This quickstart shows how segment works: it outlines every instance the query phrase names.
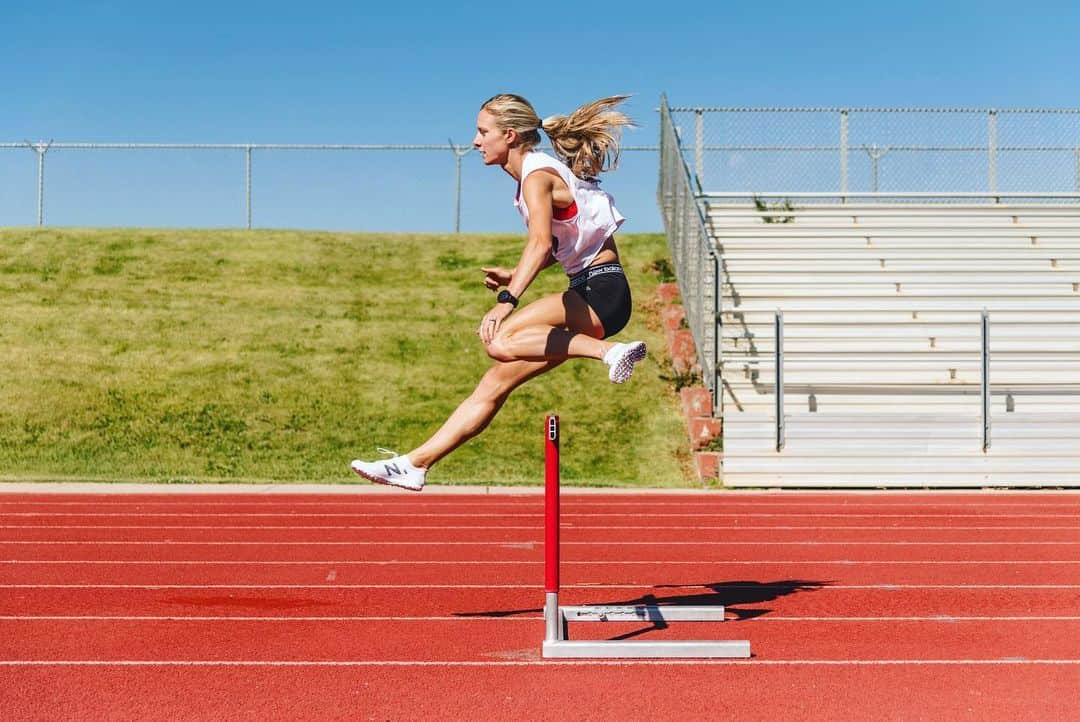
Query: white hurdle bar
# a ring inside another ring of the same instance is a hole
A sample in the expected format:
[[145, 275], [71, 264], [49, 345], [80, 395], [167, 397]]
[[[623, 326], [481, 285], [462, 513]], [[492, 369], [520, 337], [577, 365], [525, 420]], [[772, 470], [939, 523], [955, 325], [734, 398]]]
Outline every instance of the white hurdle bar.
[[571, 621], [615, 622], [724, 621], [724, 606], [669, 606], [647, 605], [613, 606], [559, 606], [559, 544], [560, 529], [559, 418], [549, 414], [545, 426], [545, 637], [541, 654], [546, 658], [750, 658], [750, 641], [690, 641], [570, 640], [568, 626]]

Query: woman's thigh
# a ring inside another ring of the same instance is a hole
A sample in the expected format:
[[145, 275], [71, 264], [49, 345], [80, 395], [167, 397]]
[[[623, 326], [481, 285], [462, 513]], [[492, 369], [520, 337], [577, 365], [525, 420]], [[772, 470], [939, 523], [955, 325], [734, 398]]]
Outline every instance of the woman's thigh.
[[578, 293], [569, 290], [563, 293], [550, 295], [533, 302], [508, 317], [501, 326], [500, 333], [511, 334], [528, 326], [543, 325], [566, 329], [573, 332], [583, 333], [596, 338], [604, 338], [604, 329], [599, 318]]

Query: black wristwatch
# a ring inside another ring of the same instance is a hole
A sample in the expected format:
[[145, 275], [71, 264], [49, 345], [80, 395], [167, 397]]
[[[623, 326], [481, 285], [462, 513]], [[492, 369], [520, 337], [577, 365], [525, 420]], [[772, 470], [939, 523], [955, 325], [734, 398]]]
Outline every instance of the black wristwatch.
[[515, 309], [518, 305], [519, 299], [512, 294], [507, 289], [503, 289], [497, 296], [497, 303], [510, 303]]

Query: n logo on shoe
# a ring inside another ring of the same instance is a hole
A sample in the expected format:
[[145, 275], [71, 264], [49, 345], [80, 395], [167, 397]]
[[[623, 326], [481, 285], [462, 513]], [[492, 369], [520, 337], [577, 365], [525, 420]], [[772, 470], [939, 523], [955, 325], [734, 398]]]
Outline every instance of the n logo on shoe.
[[399, 475], [403, 473], [397, 464], [392, 465], [388, 463], [384, 463], [384, 468], [387, 475], [397, 474]]

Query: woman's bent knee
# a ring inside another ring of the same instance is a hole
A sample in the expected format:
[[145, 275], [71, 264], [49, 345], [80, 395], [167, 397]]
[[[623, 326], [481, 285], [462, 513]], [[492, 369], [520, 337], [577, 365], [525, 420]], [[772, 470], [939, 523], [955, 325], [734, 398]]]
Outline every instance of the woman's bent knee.
[[510, 336], [507, 334], [500, 334], [493, 339], [490, 343], [484, 347], [489, 357], [496, 361], [507, 362], [518, 360], [516, 356], [513, 354], [510, 342]]

